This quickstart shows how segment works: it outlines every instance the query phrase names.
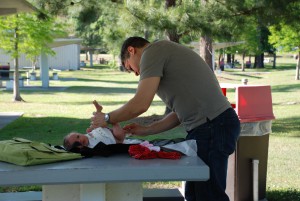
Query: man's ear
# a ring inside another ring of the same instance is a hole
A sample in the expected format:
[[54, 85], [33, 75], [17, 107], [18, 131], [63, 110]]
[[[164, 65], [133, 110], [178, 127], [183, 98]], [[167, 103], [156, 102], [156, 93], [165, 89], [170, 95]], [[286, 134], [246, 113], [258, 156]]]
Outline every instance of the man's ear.
[[127, 46], [129, 47], [127, 49], [130, 55], [134, 55], [135, 53], [135, 48], [131, 46]]

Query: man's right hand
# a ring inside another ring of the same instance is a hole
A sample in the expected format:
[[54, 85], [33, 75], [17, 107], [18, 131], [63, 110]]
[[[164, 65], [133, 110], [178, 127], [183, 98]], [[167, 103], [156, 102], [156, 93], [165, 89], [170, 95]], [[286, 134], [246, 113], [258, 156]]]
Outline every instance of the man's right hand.
[[90, 127], [86, 129], [86, 132], [90, 132], [96, 128], [101, 127], [106, 127], [107, 125], [107, 124], [104, 119], [104, 115], [106, 114], [102, 113], [102, 111], [103, 107], [95, 100], [94, 99], [93, 103], [96, 109], [96, 112], [93, 112], [93, 117], [91, 117], [91, 122]]

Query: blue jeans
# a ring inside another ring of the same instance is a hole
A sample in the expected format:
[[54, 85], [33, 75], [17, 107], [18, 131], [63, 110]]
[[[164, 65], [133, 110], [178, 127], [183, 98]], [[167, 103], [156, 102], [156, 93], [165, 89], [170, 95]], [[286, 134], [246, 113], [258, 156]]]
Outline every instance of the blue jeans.
[[226, 193], [225, 194], [228, 159], [229, 155], [233, 153], [235, 149], [237, 140], [240, 133], [240, 122], [235, 111], [231, 108], [229, 108], [213, 120], [209, 120], [205, 123], [188, 132], [186, 139], [196, 139], [198, 149], [197, 154], [210, 168], [210, 179], [207, 181], [187, 181], [185, 188], [185, 199], [188, 201], [230, 201]]

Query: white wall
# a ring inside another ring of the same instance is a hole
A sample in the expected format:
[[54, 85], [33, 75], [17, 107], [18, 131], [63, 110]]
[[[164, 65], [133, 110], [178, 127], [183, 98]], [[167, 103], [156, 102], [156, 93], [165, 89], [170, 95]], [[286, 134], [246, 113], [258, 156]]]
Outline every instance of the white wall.
[[[77, 44], [73, 44], [71, 45], [63, 46], [52, 49], [57, 53], [53, 56], [48, 56], [48, 63], [49, 67], [53, 69], [70, 70], [78, 70], [80, 66], [80, 46]], [[0, 49], [0, 65], [6, 65], [9, 61], [11, 68], [15, 67], [13, 65], [13, 60]], [[19, 64], [20, 68], [25, 67], [32, 66], [31, 61], [26, 59], [25, 55], [21, 55], [19, 59]], [[38, 64], [39, 66], [39, 61]]]
[[[7, 63], [10, 63], [11, 68], [13, 68], [14, 64], [13, 65], [13, 61], [8, 54], [7, 56], [1, 48], [0, 50], [0, 65], [7, 65]], [[31, 60], [26, 60], [25, 55], [22, 54], [19, 58], [19, 66], [21, 67], [28, 66], [32, 66], [31, 62], [29, 61]]]
[[76, 44], [71, 44], [73, 45], [69, 45], [55, 48], [52, 49], [56, 52], [56, 55], [52, 57], [53, 56], [49, 56], [48, 59], [48, 64], [50, 68], [65, 70], [78, 70], [80, 66], [80, 46]]

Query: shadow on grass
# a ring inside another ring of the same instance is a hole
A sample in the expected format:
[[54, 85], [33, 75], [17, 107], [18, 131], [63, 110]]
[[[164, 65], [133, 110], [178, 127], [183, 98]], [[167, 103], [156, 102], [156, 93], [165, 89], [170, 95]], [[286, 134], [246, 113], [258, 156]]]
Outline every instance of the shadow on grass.
[[[123, 100], [121, 101], [117, 101], [119, 100], [115, 99], [112, 101], [102, 101], [98, 103], [102, 105], [103, 106], [110, 106], [121, 105], [126, 103], [127, 102]], [[92, 101], [94, 100], [89, 100], [91, 101], [84, 101], [70, 102], [66, 102], [60, 101], [59, 104], [62, 105], [64, 104], [69, 105], [76, 105], [80, 106], [85, 105], [92, 105]], [[151, 104], [153, 106], [165, 106], [165, 105], [162, 101], [158, 100], [154, 100]], [[57, 104], [57, 102], [48, 102], [50, 103], [46, 103], [49, 104]]]
[[[90, 118], [84, 119], [78, 118], [56, 117], [47, 117], [43, 116], [31, 117], [25, 117], [23, 116], [5, 126], [4, 128], [0, 129], [0, 140], [6, 140], [11, 139], [15, 137], [25, 138], [30, 140], [43, 142], [52, 144], [53, 145], [61, 145], [63, 140], [64, 136], [73, 131], [76, 131], [82, 133], [86, 133], [86, 129], [90, 126]], [[121, 125], [123, 126], [129, 123], [130, 121], [126, 122], [122, 122]], [[154, 104], [163, 104], [161, 101]], [[171, 136], [174, 135], [171, 131]]]
[[249, 74], [248, 75], [246, 71], [245, 73], [232, 73], [232, 75], [244, 77], [242, 78], [249, 78], [262, 79], [262, 77]]
[[285, 92], [296, 91], [300, 89], [300, 83], [298, 84], [294, 84], [284, 85], [280, 85], [272, 86], [272, 92]]
[[272, 132], [279, 133], [287, 133], [296, 132], [300, 130], [300, 118], [295, 116], [296, 117], [291, 118], [275, 119], [272, 123]]
[[[131, 88], [125, 87], [124, 88], [118, 87], [109, 87], [91, 86], [73, 86], [69, 87], [65, 87], [57, 88], [59, 87], [53, 88], [55, 87], [45, 89], [41, 88], [35, 88], [27, 89], [23, 88], [22, 90], [22, 94], [30, 94], [34, 93], [38, 91], [39, 94], [53, 94], [62, 92], [64, 93], [71, 92], [69, 93], [88, 94], [101, 94], [105, 93], [106, 94], [118, 94], [116, 93], [123, 94], [135, 94], [136, 90], [136, 87]], [[11, 94], [13, 90], [5, 90], [1, 93]]]
[[111, 67], [107, 65], [95, 64], [93, 64], [95, 65], [91, 67], [91, 66], [82, 67], [79, 69], [84, 70], [92, 70], [96, 69], [100, 70], [107, 69], [111, 69]]
[[268, 190], [267, 193], [267, 200], [270, 201], [300, 201], [300, 191], [295, 189], [285, 189], [281, 190]]
[[18, 137], [36, 141], [39, 141], [56, 145], [62, 144], [63, 137], [68, 133], [72, 131], [77, 131], [83, 133], [85, 133], [86, 128], [91, 124], [89, 119], [70, 118], [58, 117], [22, 117], [7, 125], [0, 130], [0, 140], [4, 140], [11, 139], [14, 137]]
[[78, 81], [91, 82], [101, 82], [108, 83], [123, 84], [138, 84], [138, 81], [124, 81], [110, 80], [106, 80], [94, 79], [78, 78], [77, 79]]
[[0, 187], [0, 193], [18, 192], [36, 191], [42, 191], [42, 186], [35, 185], [37, 186], [14, 186]]
[[294, 70], [296, 67], [296, 60], [295, 63], [280, 63], [275, 66], [275, 68], [273, 68], [273, 63], [265, 64], [264, 63], [264, 68], [246, 68], [246, 72], [248, 70], [262, 72], [268, 72], [277, 71], [290, 70]]
[[268, 65], [270, 64], [265, 65], [265, 69], [264, 67], [265, 70], [274, 71], [290, 70], [294, 70], [296, 67], [296, 60], [295, 63], [281, 63], [280, 66], [275, 66], [277, 67], [273, 68], [273, 65]]
[[100, 93], [99, 94], [103, 93], [108, 94], [114, 94], [118, 93], [127, 94], [135, 94], [136, 90], [136, 88], [128, 88], [112, 87], [108, 87], [90, 86], [72, 86], [74, 87], [70, 87], [64, 91], [67, 92], [71, 92], [82, 93], [86, 93], [90, 94], [91, 93], [96, 94]]

